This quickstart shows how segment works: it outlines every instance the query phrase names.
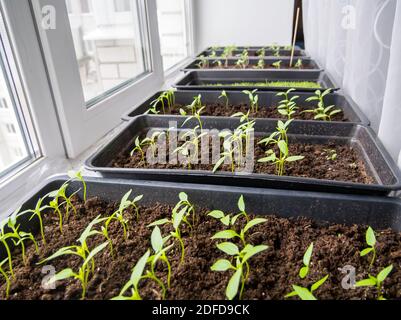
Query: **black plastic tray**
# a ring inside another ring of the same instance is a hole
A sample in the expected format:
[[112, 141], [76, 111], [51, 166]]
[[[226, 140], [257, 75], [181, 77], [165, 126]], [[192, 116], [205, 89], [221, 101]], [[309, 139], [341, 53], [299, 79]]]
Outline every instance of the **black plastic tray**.
[[[280, 49], [280, 56], [276, 57], [275, 55], [274, 57], [274, 52], [270, 49], [267, 48], [265, 51], [265, 57], [273, 57], [277, 58], [290, 57], [291, 53], [291, 50], [288, 50]], [[299, 57], [304, 57], [308, 56], [306, 52], [303, 50], [299, 49], [295, 49], [294, 52], [294, 57], [298, 58]], [[249, 57], [257, 57], [257, 51], [262, 48], [260, 47], [256, 48], [252, 48], [248, 49]], [[200, 53], [197, 57], [203, 56], [207, 57], [208, 56], [212, 53], [212, 50], [205, 50]], [[233, 56], [240, 55], [243, 51], [246, 48], [241, 48], [233, 51]], [[218, 49], [220, 50], [216, 50], [216, 54], [218, 58], [219, 57], [223, 54], [223, 49]]]
[[[289, 131], [289, 135], [294, 140], [311, 143], [317, 143], [334, 142], [340, 144], [351, 144], [364, 160], [368, 171], [376, 180], [377, 184], [367, 185], [358, 183], [286, 176], [282, 177], [264, 174], [235, 174], [228, 172], [221, 172], [213, 173], [209, 171], [174, 169], [150, 169], [116, 168], [108, 167], [116, 155], [121, 152], [132, 149], [135, 137], [151, 129], [169, 129], [169, 121], [175, 121], [178, 129], [182, 127], [185, 117], [166, 116], [162, 117], [154, 116], [139, 116], [128, 122], [125, 128], [109, 143], [104, 146], [88, 159], [85, 163], [87, 169], [101, 173], [104, 177], [111, 177], [182, 182], [228, 185], [247, 187], [290, 189], [345, 193], [386, 195], [393, 191], [401, 189], [401, 181], [399, 169], [371, 129], [365, 126], [346, 123], [325, 123], [294, 121]], [[240, 120], [233, 118], [223, 118], [209, 117], [203, 119], [203, 129], [232, 130], [238, 126]], [[274, 131], [277, 124], [276, 120], [256, 119], [255, 136], [265, 136]], [[197, 124], [195, 120], [186, 123], [182, 128], [194, 128]]]
[[[327, 73], [322, 71], [301, 71], [295, 72], [288, 70], [277, 70], [273, 71], [257, 70], [245, 70], [241, 71], [235, 70], [226, 70], [222, 71], [218, 70], [213, 71], [205, 70], [199, 70], [197, 71], [191, 71], [183, 75], [173, 86], [178, 89], [183, 90], [241, 90], [251, 90], [256, 88], [260, 91], [287, 91], [289, 87], [238, 86], [229, 85], [232, 83], [244, 82], [285, 81], [316, 81], [321, 85], [321, 90], [330, 89], [335, 91], [339, 89]], [[295, 88], [299, 91], [313, 92], [317, 90], [316, 88]], [[205, 84], [220, 84], [222, 85], [209, 86]]]
[[[326, 96], [325, 101], [327, 105], [334, 105], [337, 107], [341, 108], [349, 123], [359, 123], [369, 125], [369, 121], [359, 109], [355, 102], [348, 96], [337, 93], [332, 93]], [[191, 104], [194, 98], [200, 94], [201, 94], [203, 104], [209, 104], [219, 102], [224, 103], [223, 99], [219, 99], [221, 92], [217, 91], [183, 91], [177, 90], [175, 93], [175, 97], [176, 103], [185, 106]], [[130, 111], [122, 117], [122, 120], [129, 121], [134, 117], [141, 115], [147, 112], [152, 102], [160, 96], [164, 91], [159, 91], [141, 104]], [[274, 91], [263, 91], [258, 93], [259, 99], [259, 103], [261, 107], [276, 105], [283, 99], [275, 95], [278, 93]], [[248, 104], [249, 100], [248, 96], [238, 91], [226, 91], [230, 103], [235, 104]], [[290, 94], [290, 97], [297, 95], [299, 96], [298, 103], [307, 106], [316, 106], [317, 102], [305, 102], [306, 99], [312, 95], [311, 93], [295, 92]], [[311, 120], [304, 120], [309, 122]]]
[[[289, 58], [265, 58], [264, 61], [267, 67], [262, 69], [258, 69], [254, 68], [258, 65], [259, 59], [251, 58], [249, 61], [249, 65], [253, 67], [251, 67], [244, 69], [239, 68], [234, 65], [239, 59], [231, 58], [227, 59], [228, 63], [228, 68], [224, 68], [208, 69], [210, 68], [202, 69], [197, 66], [201, 61], [200, 59], [196, 59], [184, 67], [182, 70], [186, 72], [191, 71], [205, 70], [210, 71], [234, 70], [239, 71], [260, 71], [269, 70], [273, 71], [284, 70], [290, 70], [296, 72], [323, 71], [323, 68], [314, 60], [310, 58], [301, 58], [303, 65], [306, 69], [289, 68], [290, 60]], [[282, 62], [280, 69], [270, 66], [274, 63], [281, 60]], [[213, 66], [213, 62], [217, 60], [221, 61], [224, 65], [225, 60], [217, 58], [215, 59], [208, 59], [211, 66]], [[298, 58], [293, 60], [293, 66], [295, 65], [298, 59]]]
[[[126, 192], [132, 189], [132, 195], [145, 195], [141, 201], [141, 205], [151, 205], [157, 202], [173, 205], [177, 203], [179, 192], [186, 192], [193, 203], [198, 206], [212, 210], [218, 209], [228, 212], [236, 212], [238, 198], [243, 194], [246, 204], [247, 212], [251, 214], [273, 214], [286, 218], [304, 216], [319, 222], [342, 223], [349, 225], [357, 224], [362, 225], [369, 225], [376, 229], [392, 228], [396, 232], [401, 232], [401, 200], [394, 198], [373, 197], [300, 191], [289, 192], [284, 190], [246, 188], [223, 186], [172, 183], [148, 181], [134, 181], [117, 179], [109, 180], [91, 177], [85, 177], [88, 188], [88, 197], [97, 196], [106, 201], [119, 201]], [[34, 208], [38, 199], [49, 192], [59, 188], [68, 178], [62, 176], [56, 176], [43, 182], [41, 187], [34, 191], [26, 198], [21, 200], [22, 210]], [[81, 189], [82, 185], [77, 182], [72, 182], [67, 190], [68, 195]], [[27, 222], [20, 227], [26, 230]], [[78, 191], [78, 196], [82, 197], [82, 191]], [[35, 225], [28, 228], [35, 229]], [[282, 201], [284, 196], [287, 201]]]

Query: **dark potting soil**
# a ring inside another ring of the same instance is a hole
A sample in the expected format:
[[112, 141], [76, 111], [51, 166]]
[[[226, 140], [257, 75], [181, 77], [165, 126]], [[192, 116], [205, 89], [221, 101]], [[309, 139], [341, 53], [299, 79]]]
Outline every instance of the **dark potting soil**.
[[[277, 68], [271, 64], [266, 64], [264, 68], [256, 68], [256, 65], [251, 64], [243, 68], [234, 64], [230, 64], [226, 67], [224, 64], [224, 60], [223, 63], [222, 67], [212, 63], [208, 66], [210, 67], [203, 68], [195, 67], [197, 69], [215, 69], [219, 70], [224, 69], [237, 69], [239, 70], [244, 69], [263, 70], [268, 69], [272, 69], [277, 70], [275, 69], [282, 70], [292, 69], [295, 70], [308, 70], [315, 69], [310, 65], [303, 64], [301, 67], [296, 67], [292, 66], [290, 69], [289, 65], [283, 65], [279, 68]], [[296, 61], [294, 61], [295, 65]]]
[[[285, 171], [285, 175], [290, 176], [353, 182], [357, 183], [370, 184], [375, 183], [375, 179], [369, 174], [363, 161], [356, 150], [352, 146], [346, 145], [338, 145], [331, 143], [326, 145], [320, 144], [311, 144], [291, 143], [290, 139], [289, 148], [289, 154], [304, 156], [304, 159], [296, 162], [286, 164]], [[130, 152], [133, 148], [133, 143], [117, 155], [109, 166], [116, 168], [137, 168], [160, 169], [185, 169], [183, 164], [170, 164], [168, 158], [168, 150], [167, 153], [167, 164], [158, 163], [156, 164], [150, 164], [141, 159], [141, 155], [138, 151], [131, 157]], [[260, 138], [255, 138], [255, 163], [253, 172], [260, 174], [276, 174], [276, 168], [274, 164], [268, 163], [258, 163], [257, 160], [266, 157], [265, 152], [270, 148], [263, 145], [259, 145]], [[192, 164], [191, 170], [200, 170], [213, 171], [214, 164], [200, 164]], [[334, 160], [329, 160], [328, 157], [334, 149], [338, 157]], [[227, 171], [231, 171], [231, 165], [224, 165], [218, 170]], [[147, 147], [143, 150], [146, 154]], [[211, 146], [209, 152], [213, 152]]]
[[[249, 106], [245, 104], [234, 105], [230, 104], [227, 106], [224, 104], [217, 103], [215, 104], [206, 104], [204, 109], [201, 113], [202, 116], [216, 116], [229, 117], [239, 112], [243, 112], [245, 115], [249, 110]], [[283, 119], [288, 119], [277, 111], [277, 106], [273, 106], [269, 107], [259, 107], [258, 112], [249, 114], [251, 118], [264, 118]], [[313, 109], [310, 107], [301, 107], [292, 117], [298, 120], [314, 120], [315, 114], [311, 113], [300, 113], [304, 110]], [[186, 110], [184, 106], [176, 105], [170, 112], [167, 108], [165, 114], [180, 115], [180, 108]], [[337, 114], [332, 117], [332, 121], [340, 121], [345, 122], [349, 121], [345, 115], [342, 112]], [[335, 107], [341, 110], [341, 107]]]
[[[287, 219], [274, 216], [266, 216], [267, 222], [252, 229], [248, 234], [247, 241], [254, 245], [264, 244], [269, 246], [268, 250], [250, 259], [251, 273], [245, 288], [244, 299], [281, 299], [292, 290], [292, 285], [308, 286], [324, 276], [329, 275], [328, 281], [315, 292], [317, 299], [375, 299], [378, 291], [374, 288], [344, 289], [341, 284], [347, 274], [342, 274], [341, 269], [347, 266], [355, 267], [357, 281], [368, 277], [368, 273], [375, 275], [384, 267], [393, 264], [394, 269], [383, 284], [383, 295], [389, 299], [401, 299], [401, 235], [390, 230], [377, 231], [377, 259], [370, 269], [370, 257], [360, 257], [360, 251], [366, 247], [365, 240], [366, 226], [329, 224], [317, 223], [305, 218]], [[225, 288], [233, 272], [212, 272], [210, 268], [216, 260], [228, 257], [216, 248], [216, 241], [209, 239], [218, 231], [224, 230], [219, 222], [206, 215], [207, 210], [196, 207], [197, 219], [192, 233], [184, 228], [182, 233], [185, 246], [185, 261], [180, 265], [180, 248], [176, 245], [167, 253], [172, 266], [171, 287], [168, 291], [166, 298], [171, 300], [190, 299], [225, 299]], [[94, 197], [84, 204], [74, 199], [78, 213], [65, 222], [63, 235], [58, 229], [58, 221], [55, 214], [46, 216], [44, 223], [47, 245], [40, 244], [40, 255], [36, 254], [32, 245], [27, 247], [28, 264], [23, 265], [20, 253], [15, 252], [13, 262], [16, 278], [13, 282], [10, 294], [11, 300], [28, 299], [80, 299], [81, 291], [79, 282], [75, 280], [59, 281], [56, 290], [46, 290], [41, 287], [42, 280], [46, 274], [42, 273], [42, 267], [35, 264], [62, 247], [75, 244], [79, 236], [90, 222], [99, 214], [108, 215], [117, 208], [117, 204], [106, 203]], [[140, 218], [138, 222], [132, 209], [123, 212], [128, 222], [128, 240], [124, 239], [120, 226], [113, 222], [110, 228], [110, 234], [115, 250], [115, 258], [111, 256], [108, 248], [95, 257], [96, 266], [94, 275], [90, 277], [87, 299], [109, 299], [115, 297], [129, 279], [133, 267], [150, 246], [151, 229], [146, 226], [155, 220], [171, 216], [172, 207], [161, 204], [140, 208]], [[301, 281], [298, 275], [304, 253], [311, 242], [315, 242], [308, 278]], [[161, 299], [160, 290], [152, 281], [144, 280], [140, 282], [140, 292], [143, 299]], [[57, 272], [67, 267], [77, 270], [81, 262], [79, 258], [71, 257], [60, 257], [51, 262]], [[163, 265], [157, 265], [157, 274], [165, 283], [167, 274]], [[95, 236], [89, 243], [91, 249], [105, 241], [101, 236]], [[4, 299], [5, 284], [0, 279], [0, 299]], [[169, 231], [168, 227], [162, 227], [164, 235]], [[261, 213], [274, 214], [265, 210], [261, 207]]]

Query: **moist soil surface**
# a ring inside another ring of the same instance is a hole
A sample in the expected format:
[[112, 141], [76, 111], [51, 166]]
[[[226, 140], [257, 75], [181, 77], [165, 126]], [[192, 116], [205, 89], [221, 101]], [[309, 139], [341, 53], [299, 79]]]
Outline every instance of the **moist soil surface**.
[[[230, 104], [227, 106], [223, 104], [218, 103], [216, 104], [206, 104], [204, 109], [201, 113], [202, 116], [213, 116], [230, 117], [236, 113], [241, 112], [245, 114], [249, 111], [249, 106], [246, 104], [240, 104], [234, 105]], [[286, 116], [281, 115], [277, 110], [277, 106], [272, 106], [270, 107], [259, 107], [257, 112], [251, 113], [249, 117], [256, 118], [265, 118], [282, 119], [286, 119]], [[303, 112], [305, 110], [312, 109], [312, 107], [301, 107], [293, 116], [294, 119], [301, 120], [314, 120], [315, 113]], [[180, 115], [180, 109], [186, 110], [185, 106], [177, 105], [170, 110], [167, 109], [165, 110], [166, 114]], [[332, 121], [348, 122], [349, 120], [342, 111], [332, 117]], [[336, 109], [341, 109], [341, 107], [336, 107]]]
[[[324, 144], [314, 144], [292, 143], [290, 139], [289, 148], [289, 155], [296, 155], [305, 156], [302, 160], [286, 164], [285, 171], [285, 175], [291, 176], [352, 182], [366, 184], [371, 184], [375, 183], [375, 179], [369, 174], [363, 161], [356, 150], [352, 146], [346, 145], [337, 145], [334, 143]], [[173, 169], [189, 169], [182, 164], [171, 164], [168, 158], [169, 153], [167, 149], [167, 164], [163, 163], [151, 164], [142, 159], [140, 152], [135, 152], [132, 157], [130, 154], [134, 145], [130, 145], [115, 157], [110, 166], [116, 168]], [[275, 165], [270, 163], [260, 163], [256, 161], [266, 157], [266, 151], [272, 148], [258, 144], [261, 138], [255, 138], [255, 160], [253, 173], [275, 175], [276, 171]], [[199, 164], [191, 164], [191, 170], [198, 170], [213, 171], [214, 164]], [[217, 171], [231, 171], [231, 165], [224, 165]], [[334, 160], [328, 159], [328, 158], [334, 150], [338, 157]], [[211, 158], [212, 147], [209, 147], [210, 157]], [[148, 147], [144, 147], [145, 155]]]
[[[292, 285], [296, 284], [306, 287], [328, 274], [328, 279], [314, 294], [319, 299], [374, 299], [378, 296], [376, 288], [361, 288], [345, 290], [341, 284], [346, 275], [339, 270], [347, 266], [355, 267], [357, 281], [368, 277], [368, 273], [375, 275], [384, 267], [393, 264], [394, 269], [384, 283], [382, 292], [387, 299], [401, 299], [401, 235], [390, 230], [377, 231], [377, 259], [371, 268], [370, 257], [360, 257], [360, 251], [366, 247], [365, 240], [366, 226], [329, 224], [317, 223], [305, 218], [288, 219], [273, 216], [266, 216], [267, 222], [252, 229], [247, 236], [247, 242], [256, 245], [263, 244], [269, 246], [268, 250], [250, 259], [251, 272], [245, 288], [244, 299], [281, 299], [292, 290]], [[61, 247], [74, 245], [86, 226], [99, 214], [110, 215], [118, 206], [114, 203], [106, 203], [97, 198], [91, 198], [84, 204], [77, 199], [73, 200], [78, 212], [65, 221], [63, 235], [58, 229], [58, 221], [55, 214], [48, 213], [44, 220], [47, 245], [40, 244], [40, 255], [36, 254], [32, 245], [27, 247], [27, 265], [22, 264], [20, 252], [15, 252], [13, 262], [16, 279], [12, 283], [10, 295], [11, 300], [26, 299], [58, 300], [63, 299], [80, 299], [81, 291], [79, 282], [72, 280], [59, 281], [55, 290], [46, 290], [41, 287], [42, 278], [46, 275], [36, 263], [49, 256]], [[210, 239], [217, 231], [225, 230], [221, 223], [205, 214], [209, 211], [195, 206], [197, 218], [192, 232], [184, 227], [182, 233], [185, 249], [185, 261], [180, 264], [180, 250], [177, 244], [167, 253], [172, 266], [171, 287], [168, 291], [166, 299], [225, 299], [225, 288], [233, 272], [212, 272], [210, 268], [216, 260], [228, 257], [216, 248], [216, 240]], [[129, 209], [123, 213], [129, 224], [127, 241], [124, 237], [120, 225], [113, 222], [110, 228], [110, 234], [115, 250], [114, 259], [107, 248], [95, 257], [96, 266], [94, 275], [90, 277], [87, 299], [109, 299], [115, 297], [129, 279], [133, 267], [150, 246], [151, 229], [146, 226], [155, 220], [171, 216], [172, 207], [161, 204], [156, 204], [146, 207], [140, 207], [140, 217], [137, 221], [133, 210]], [[161, 299], [160, 289], [150, 280], [141, 280], [139, 288], [143, 299]], [[309, 275], [305, 280], [300, 280], [298, 275], [304, 253], [312, 241], [314, 246]], [[58, 272], [68, 266], [76, 271], [81, 262], [79, 258], [61, 257], [50, 262]], [[167, 272], [162, 265], [157, 265], [156, 274], [166, 283]], [[101, 236], [96, 236], [88, 242], [91, 249], [105, 241]], [[5, 285], [1, 278], [0, 299], [4, 299]], [[163, 235], [172, 230], [167, 226], [162, 228]], [[261, 213], [274, 214], [274, 212], [266, 212], [261, 207]], [[239, 222], [243, 228], [244, 221]]]

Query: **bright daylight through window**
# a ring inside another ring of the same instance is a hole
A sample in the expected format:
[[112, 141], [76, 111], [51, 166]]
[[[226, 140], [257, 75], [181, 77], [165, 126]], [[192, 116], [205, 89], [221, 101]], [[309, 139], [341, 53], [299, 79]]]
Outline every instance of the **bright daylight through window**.
[[189, 53], [189, 41], [186, 14], [186, 0], [157, 0], [159, 30], [161, 46], [161, 52], [163, 59], [164, 68], [165, 70], [169, 69], [187, 57]]
[[81, 80], [86, 102], [100, 99], [143, 74], [150, 71], [146, 35], [147, 31], [144, 22], [144, 5], [147, 1], [133, 0], [66, 0], [70, 23]]
[[12, 76], [16, 75], [15, 67], [2, 15], [0, 13], [0, 36], [1, 40], [0, 47], [0, 136], [0, 178], [5, 176], [9, 172], [22, 166], [34, 158], [35, 153], [28, 132], [23, 114], [21, 105], [24, 100], [18, 87], [19, 83], [17, 79]]

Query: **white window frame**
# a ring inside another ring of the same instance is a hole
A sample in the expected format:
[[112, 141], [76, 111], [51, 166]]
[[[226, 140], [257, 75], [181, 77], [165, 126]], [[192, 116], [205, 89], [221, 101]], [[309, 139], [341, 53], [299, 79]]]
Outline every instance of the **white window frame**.
[[[42, 44], [42, 48], [45, 58], [56, 106], [60, 119], [61, 126], [66, 146], [68, 157], [75, 158], [121, 122], [121, 115], [155, 91], [161, 86], [164, 81], [157, 22], [156, 0], [146, 0], [146, 8], [149, 33], [149, 50], [151, 57], [151, 67], [152, 71], [98, 102], [88, 110], [85, 100], [78, 68], [65, 1], [57, 0], [36, 0], [31, 2], [38, 26], [38, 30]], [[42, 15], [42, 6], [53, 6], [56, 10], [56, 30], [45, 30], [41, 27]]]

